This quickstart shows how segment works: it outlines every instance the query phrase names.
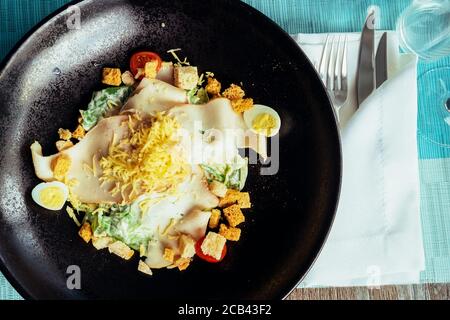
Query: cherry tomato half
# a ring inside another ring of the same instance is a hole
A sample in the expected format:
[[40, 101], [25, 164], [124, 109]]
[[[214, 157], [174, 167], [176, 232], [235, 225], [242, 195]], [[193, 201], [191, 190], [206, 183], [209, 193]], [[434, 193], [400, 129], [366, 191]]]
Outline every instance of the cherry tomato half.
[[204, 254], [201, 248], [201, 246], [205, 238], [206, 237], [204, 237], [197, 241], [197, 242], [195, 246], [196, 252], [197, 255], [202, 259], [208, 262], [213, 263], [217, 263], [223, 260], [227, 252], [227, 247], [225, 243], [222, 253], [221, 258], [218, 260], [213, 257], [209, 255]]
[[[154, 53], [155, 52], [143, 51], [133, 54], [130, 60], [130, 69], [134, 76], [138, 73], [138, 68], [144, 68], [146, 63], [155, 60], [158, 62], [157, 71], [159, 71], [161, 67], [162, 63], [162, 61], [158, 54]], [[144, 78], [143, 77], [142, 75], [140, 79]]]

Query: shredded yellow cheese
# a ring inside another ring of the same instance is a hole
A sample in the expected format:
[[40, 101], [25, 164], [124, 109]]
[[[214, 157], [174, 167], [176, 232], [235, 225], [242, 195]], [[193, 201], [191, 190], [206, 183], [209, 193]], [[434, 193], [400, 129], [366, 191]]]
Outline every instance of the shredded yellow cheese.
[[68, 212], [69, 218], [70, 216], [78, 227], [81, 227], [81, 224], [77, 218], [75, 214], [73, 209], [71, 207], [67, 206], [66, 208], [67, 214]]
[[94, 173], [93, 167], [92, 169], [87, 163], [83, 163], [82, 165], [82, 169], [85, 173], [89, 175], [93, 175]]
[[181, 48], [176, 48], [178, 49], [172, 49], [167, 51], [167, 53], [170, 53], [177, 62], [175, 65], [184, 66], [182, 65], [188, 66], [191, 64], [187, 61], [187, 57], [185, 57], [183, 61], [182, 61], [176, 53], [177, 51], [181, 51]]
[[163, 236], [167, 235], [167, 234], [170, 230], [176, 223], [176, 220], [173, 218], [171, 218], [169, 223], [166, 227], [161, 234]]
[[172, 192], [190, 173], [190, 167], [182, 153], [175, 148], [178, 143], [177, 131], [180, 127], [178, 122], [173, 118], [162, 113], [158, 113], [155, 118], [140, 121], [135, 117], [130, 117], [128, 121], [133, 130], [129, 130], [128, 136], [119, 141], [114, 136], [107, 155], [100, 160], [102, 174], [99, 180], [114, 183], [114, 187], [110, 192], [114, 195], [121, 193], [124, 202], [130, 202], [136, 199], [139, 195], [155, 192]]

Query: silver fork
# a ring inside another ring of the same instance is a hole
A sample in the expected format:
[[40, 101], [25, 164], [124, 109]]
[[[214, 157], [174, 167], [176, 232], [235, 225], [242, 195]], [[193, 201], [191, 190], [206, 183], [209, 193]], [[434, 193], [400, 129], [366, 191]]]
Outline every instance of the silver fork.
[[327, 89], [332, 99], [332, 102], [335, 109], [338, 122], [339, 120], [339, 114], [341, 108], [347, 100], [348, 92], [347, 67], [347, 36], [330, 36], [328, 35], [322, 51], [322, 53], [318, 69], [319, 74]]

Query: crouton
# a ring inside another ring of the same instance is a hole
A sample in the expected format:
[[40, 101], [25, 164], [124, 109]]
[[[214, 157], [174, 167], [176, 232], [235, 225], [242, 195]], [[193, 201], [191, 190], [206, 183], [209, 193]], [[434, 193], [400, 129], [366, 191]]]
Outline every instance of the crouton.
[[237, 200], [237, 204], [238, 204], [240, 208], [244, 209], [251, 208], [250, 196], [248, 192], [240, 192]]
[[218, 206], [222, 208], [225, 207], [229, 206], [233, 204], [236, 204], [239, 197], [239, 193], [241, 193], [237, 190], [232, 189], [228, 189], [226, 195], [220, 199]]
[[68, 141], [64, 140], [60, 140], [56, 142], [56, 147], [59, 152], [60, 152], [69, 148], [73, 146], [73, 144], [69, 139]]
[[179, 248], [181, 253], [181, 257], [184, 258], [192, 258], [195, 254], [195, 240], [193, 239], [189, 236], [185, 235], [181, 235], [179, 239]]
[[59, 138], [66, 141], [71, 139], [72, 138], [72, 134], [71, 134], [70, 130], [65, 129], [61, 128], [59, 128], [58, 131]]
[[242, 113], [253, 108], [253, 99], [251, 98], [244, 98], [246, 99], [242, 99], [232, 100], [231, 103], [233, 110], [237, 113]]
[[164, 251], [163, 258], [167, 261], [171, 263], [175, 262], [174, 261], [174, 253], [173, 249], [169, 248], [165, 248]]
[[225, 196], [227, 192], [227, 188], [226, 185], [220, 182], [213, 180], [209, 185], [209, 190], [215, 195], [219, 197], [223, 197]]
[[192, 259], [180, 257], [175, 263], [176, 266], [178, 267], [179, 271], [183, 271], [187, 269], [189, 267], [191, 260]]
[[102, 83], [113, 86], [120, 86], [122, 82], [121, 73], [120, 69], [118, 68], [103, 68], [102, 77]]
[[135, 84], [135, 80], [133, 74], [129, 71], [125, 71], [121, 76], [123, 84], [125, 84], [127, 86], [133, 86]]
[[236, 100], [241, 99], [245, 96], [245, 92], [244, 91], [240, 86], [233, 84], [231, 84], [230, 87], [225, 90], [222, 95], [230, 100]]
[[219, 224], [220, 219], [221, 215], [221, 214], [220, 210], [216, 209], [212, 209], [211, 212], [211, 214], [209, 222], [209, 228], [213, 229], [217, 227]]
[[157, 75], [158, 63], [158, 61], [156, 60], [152, 60], [145, 63], [144, 72], [146, 78], [151, 79], [155, 79]]
[[130, 248], [124, 243], [120, 241], [116, 241], [108, 245], [108, 248], [109, 252], [115, 254], [123, 259], [128, 260], [133, 256], [134, 252], [135, 251]]
[[207, 84], [205, 88], [208, 94], [212, 95], [213, 96], [219, 95], [221, 90], [221, 84], [218, 80], [214, 78], [208, 77], [207, 82]]
[[105, 236], [101, 237], [92, 236], [92, 244], [97, 250], [101, 250], [107, 248], [114, 240], [110, 237]]
[[223, 208], [229, 206], [233, 204], [238, 204], [240, 208], [244, 209], [246, 208], [250, 208], [251, 206], [250, 197], [248, 192], [241, 192], [237, 190], [232, 189], [228, 189], [227, 193], [226, 193], [225, 197], [221, 198], [219, 202], [219, 207]]
[[71, 166], [71, 160], [69, 156], [64, 154], [62, 154], [58, 156], [52, 161], [53, 173], [54, 178], [60, 181], [63, 181], [65, 177]]
[[86, 133], [85, 129], [80, 125], [79, 124], [73, 133], [72, 132], [72, 137], [79, 140], [83, 139]]
[[153, 274], [150, 268], [144, 261], [140, 260], [139, 259], [138, 267], [138, 271], [139, 271], [145, 274], [149, 275], [153, 275]]
[[78, 233], [81, 238], [87, 243], [89, 243], [89, 242], [92, 238], [93, 233], [92, 232], [91, 226], [88, 222], [84, 222]]
[[225, 224], [221, 224], [219, 230], [219, 234], [226, 238], [227, 240], [234, 241], [238, 241], [240, 238], [241, 233], [241, 229], [233, 227], [227, 227]]
[[226, 219], [231, 227], [235, 227], [240, 224], [240, 223], [245, 222], [245, 217], [242, 212], [239, 206], [240, 205], [234, 204], [236, 205], [231, 205], [231, 206], [224, 209], [223, 210], [224, 215]]
[[179, 88], [187, 90], [191, 90], [196, 87], [199, 79], [197, 68], [198, 67], [188, 66], [176, 66], [174, 69], [174, 82], [175, 86], [179, 87]]
[[210, 231], [205, 238], [201, 246], [201, 251], [202, 249], [203, 254], [208, 255], [216, 259], [216, 260], [220, 260], [221, 256], [222, 256], [222, 252], [226, 242], [226, 238], [219, 234], [214, 232]]

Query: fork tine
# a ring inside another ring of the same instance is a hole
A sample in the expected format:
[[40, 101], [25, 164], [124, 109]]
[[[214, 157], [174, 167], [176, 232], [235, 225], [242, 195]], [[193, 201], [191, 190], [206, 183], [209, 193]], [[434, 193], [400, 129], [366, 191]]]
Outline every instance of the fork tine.
[[330, 51], [330, 58], [329, 60], [327, 74], [328, 72], [328, 81], [327, 88], [332, 91], [335, 89], [335, 68], [337, 60], [337, 53], [336, 48], [337, 44], [336, 41], [336, 37], [333, 37], [333, 38]]
[[344, 41], [343, 57], [342, 66], [341, 76], [342, 80], [342, 90], [348, 91], [347, 90], [347, 65], [348, 49], [347, 45], [348, 41], [347, 36], [345, 36]]
[[342, 90], [342, 74], [343, 66], [344, 48], [345, 44], [342, 39], [342, 35], [339, 35], [339, 37], [337, 47], [336, 59], [336, 63], [334, 71], [334, 89], [337, 90]]
[[329, 59], [328, 49], [329, 45], [329, 34], [328, 34], [323, 48], [318, 70], [321, 78], [325, 85], [326, 87], [327, 85], [327, 73], [326, 71], [328, 67]]

